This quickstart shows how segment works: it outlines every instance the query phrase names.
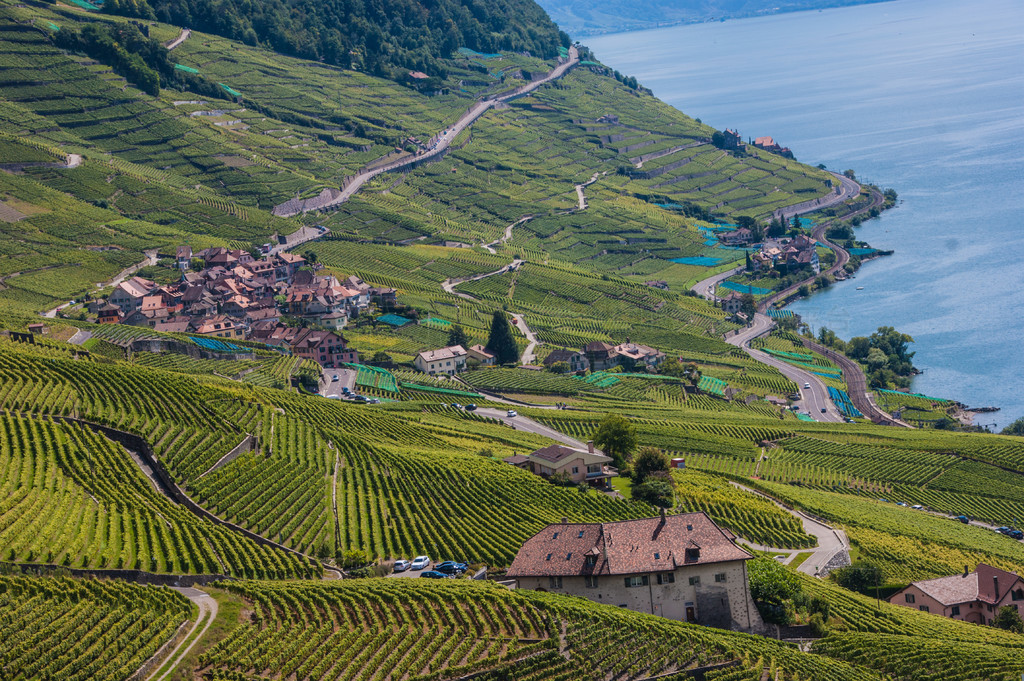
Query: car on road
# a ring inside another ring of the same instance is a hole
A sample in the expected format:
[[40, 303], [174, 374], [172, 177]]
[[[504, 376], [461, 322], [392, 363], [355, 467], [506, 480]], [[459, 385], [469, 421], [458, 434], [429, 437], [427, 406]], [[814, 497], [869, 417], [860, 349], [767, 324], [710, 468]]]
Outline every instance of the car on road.
[[810, 389], [811, 387], [810, 383], [809, 382], [805, 382], [803, 387], [806, 389]]
[[826, 412], [827, 414], [827, 408], [824, 408], [824, 407], [820, 409], [821, 413], [825, 414]]
[[1009, 530], [1011, 529], [1005, 526], [1001, 526], [994, 529], [995, 532], [1002, 534], [1008, 534]]
[[413, 560], [410, 566], [412, 570], [421, 570], [427, 567], [431, 562], [429, 556], [416, 556]]
[[332, 376], [332, 382], [335, 382], [339, 380], [339, 376], [335, 374], [335, 375]]
[[968, 517], [963, 515], [959, 515], [952, 518], [955, 520], [964, 524], [969, 524], [969, 521], [970, 522]]
[[468, 411], [475, 411], [478, 407], [474, 404], [472, 403], [465, 405], [465, 410]]
[[445, 579], [450, 578], [450, 576], [442, 572], [432, 570], [424, 572], [419, 575], [421, 578], [440, 579]]
[[340, 395], [329, 395], [328, 394], [327, 399], [338, 400], [342, 399]]
[[909, 505], [905, 502], [904, 502], [900, 501], [902, 502], [897, 502], [897, 506], [903, 507], [907, 507]]
[[347, 395], [351, 394], [351, 393], [350, 389], [346, 386], [342, 386], [341, 390], [343, 394]]
[[393, 568], [395, 572], [401, 572], [405, 571], [409, 569], [411, 564], [409, 560], [400, 559], [395, 562]]
[[919, 504], [915, 504], [910, 507], [914, 510], [923, 510], [924, 507], [923, 506]]
[[511, 409], [507, 411], [507, 417], [515, 417], [518, 415], [516, 411]]

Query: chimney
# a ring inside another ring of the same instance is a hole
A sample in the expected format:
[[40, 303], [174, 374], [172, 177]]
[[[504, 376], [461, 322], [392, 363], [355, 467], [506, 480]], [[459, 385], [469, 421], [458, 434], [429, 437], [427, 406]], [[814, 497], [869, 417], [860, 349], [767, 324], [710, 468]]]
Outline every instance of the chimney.
[[561, 520], [561, 524], [567, 524], [568, 520], [567, 517], [562, 517]]
[[963, 578], [967, 578], [969, 574], [969, 566], [965, 564], [964, 569]]
[[593, 440], [588, 440], [587, 443], [587, 449], [588, 453], [593, 454], [595, 453], [595, 448]]
[[660, 516], [660, 520], [658, 524], [654, 530], [652, 539], [656, 540], [660, 534], [660, 533], [666, 524], [666, 517], [664, 507], [659, 509]]
[[993, 583], [994, 589], [993, 600], [998, 602], [999, 596], [999, 584], [997, 575], [993, 575]]

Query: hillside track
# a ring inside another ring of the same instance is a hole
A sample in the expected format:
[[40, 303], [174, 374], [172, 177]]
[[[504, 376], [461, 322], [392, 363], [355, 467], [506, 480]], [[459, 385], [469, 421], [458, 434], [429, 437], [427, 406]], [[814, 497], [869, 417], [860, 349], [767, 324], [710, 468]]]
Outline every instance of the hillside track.
[[[217, 601], [207, 593], [191, 587], [169, 587], [183, 595], [198, 606], [199, 613], [194, 624], [187, 634], [171, 652], [167, 658], [171, 663], [161, 675], [159, 668], [147, 677], [145, 681], [162, 681], [170, 677], [184, 658], [195, 645], [205, 634], [216, 617], [219, 609]], [[192, 639], [193, 635], [202, 624], [202, 630]], [[181, 649], [187, 643], [187, 648]]]

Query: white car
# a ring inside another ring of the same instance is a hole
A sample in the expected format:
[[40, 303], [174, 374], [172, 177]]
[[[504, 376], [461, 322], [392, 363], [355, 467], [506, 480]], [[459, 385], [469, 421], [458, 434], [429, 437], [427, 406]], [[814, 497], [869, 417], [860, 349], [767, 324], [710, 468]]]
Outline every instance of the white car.
[[430, 558], [427, 556], [416, 556], [412, 562], [410, 568], [413, 570], [420, 570], [424, 569], [429, 566], [430, 562]]
[[924, 507], [922, 505], [916, 504], [910, 507], [913, 509], [916, 510], [923, 510]]
[[806, 389], [810, 389], [811, 387], [812, 386], [808, 383], [804, 383], [804, 388]]
[[507, 417], [515, 417], [518, 415], [516, 411], [511, 409], [507, 411]]
[[401, 559], [394, 562], [394, 572], [402, 572], [408, 570], [410, 567], [410, 561]]

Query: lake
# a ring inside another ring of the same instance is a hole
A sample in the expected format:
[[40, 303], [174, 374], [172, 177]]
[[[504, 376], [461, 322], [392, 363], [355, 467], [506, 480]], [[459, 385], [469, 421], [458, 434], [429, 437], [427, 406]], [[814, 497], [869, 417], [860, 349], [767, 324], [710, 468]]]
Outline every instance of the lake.
[[913, 383], [914, 392], [960, 400], [971, 406], [1000, 406], [1001, 412], [977, 415], [976, 424], [1003, 426], [1024, 414], [1024, 101], [1024, 13], [1018, 0], [898, 0], [888, 3], [660, 29], [588, 38], [586, 42], [603, 62], [637, 79], [663, 100], [717, 128], [736, 128], [745, 139], [769, 134], [806, 163], [856, 171], [858, 178], [898, 190], [900, 205], [857, 229], [858, 239], [896, 254], [865, 263], [854, 279], [791, 305], [815, 331], [826, 325], [844, 338], [869, 334], [882, 324], [914, 336], [915, 365], [924, 371]]

